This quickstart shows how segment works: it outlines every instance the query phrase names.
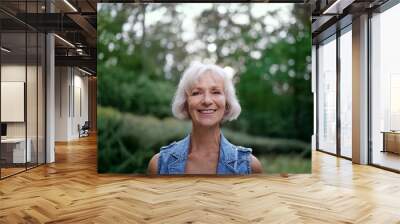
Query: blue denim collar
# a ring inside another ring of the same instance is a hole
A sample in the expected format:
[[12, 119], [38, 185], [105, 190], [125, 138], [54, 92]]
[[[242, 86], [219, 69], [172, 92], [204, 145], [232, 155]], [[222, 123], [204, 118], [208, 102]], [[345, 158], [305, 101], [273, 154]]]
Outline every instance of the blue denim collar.
[[220, 156], [218, 164], [218, 169], [216, 170], [220, 170], [222, 167], [219, 166], [226, 165], [224, 166], [233, 172], [235, 172], [235, 166], [237, 159], [237, 153], [235, 152], [236, 150], [232, 144], [224, 137], [222, 133], [221, 133], [220, 152]]
[[[171, 154], [175, 160], [170, 161], [168, 165], [168, 169], [170, 174], [176, 173], [176, 174], [185, 172], [186, 163], [190, 144], [190, 134], [183, 139], [184, 140], [179, 141], [175, 147], [175, 150]], [[221, 132], [220, 139], [220, 152], [219, 159], [217, 167], [217, 173], [221, 170], [227, 169], [231, 171], [231, 172], [235, 172], [235, 166], [237, 159], [237, 153], [235, 153], [235, 149], [233, 145], [224, 137]]]

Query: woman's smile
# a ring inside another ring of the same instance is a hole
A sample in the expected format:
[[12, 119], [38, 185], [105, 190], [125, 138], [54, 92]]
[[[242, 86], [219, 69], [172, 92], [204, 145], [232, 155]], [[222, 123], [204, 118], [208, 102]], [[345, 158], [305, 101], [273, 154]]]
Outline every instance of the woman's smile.
[[203, 114], [212, 114], [218, 110], [216, 109], [201, 109], [197, 111], [200, 113]]

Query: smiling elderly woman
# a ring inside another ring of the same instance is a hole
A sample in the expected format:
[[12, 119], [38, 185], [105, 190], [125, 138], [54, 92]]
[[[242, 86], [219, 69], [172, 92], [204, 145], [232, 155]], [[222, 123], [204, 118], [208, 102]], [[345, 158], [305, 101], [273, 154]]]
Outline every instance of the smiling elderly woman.
[[173, 143], [167, 146], [162, 147], [159, 153], [153, 156], [149, 163], [148, 170], [148, 174], [158, 174], [162, 175], [177, 174], [222, 174], [241, 175], [262, 172], [261, 164], [256, 157], [251, 154], [251, 149], [233, 145], [224, 137], [221, 131], [221, 123], [227, 121], [231, 121], [237, 118], [241, 112], [241, 108], [236, 97], [235, 90], [232, 80], [222, 68], [216, 65], [208, 64], [194, 63], [185, 71], [179, 83], [172, 105], [172, 111], [175, 117], [182, 119], [190, 119], [192, 122], [192, 133], [182, 140]]

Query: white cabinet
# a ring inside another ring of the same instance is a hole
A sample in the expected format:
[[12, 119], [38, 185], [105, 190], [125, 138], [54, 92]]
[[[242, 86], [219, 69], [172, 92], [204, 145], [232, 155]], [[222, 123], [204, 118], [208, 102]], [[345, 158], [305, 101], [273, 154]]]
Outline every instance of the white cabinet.
[[20, 163], [31, 162], [31, 158], [32, 156], [31, 152], [32, 142], [30, 138], [27, 139], [27, 149], [25, 152], [25, 138], [6, 138], [8, 139], [3, 139], [1, 140], [1, 144], [6, 144], [13, 149], [12, 158], [13, 156], [12, 162], [15, 163]]

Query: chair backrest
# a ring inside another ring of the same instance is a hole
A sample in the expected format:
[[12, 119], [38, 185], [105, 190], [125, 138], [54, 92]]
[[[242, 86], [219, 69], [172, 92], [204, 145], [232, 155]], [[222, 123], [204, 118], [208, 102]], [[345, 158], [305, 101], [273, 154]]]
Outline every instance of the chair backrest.
[[83, 124], [82, 128], [86, 128], [89, 129], [90, 128], [90, 124], [89, 121], [85, 121], [84, 126]]

